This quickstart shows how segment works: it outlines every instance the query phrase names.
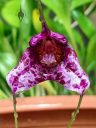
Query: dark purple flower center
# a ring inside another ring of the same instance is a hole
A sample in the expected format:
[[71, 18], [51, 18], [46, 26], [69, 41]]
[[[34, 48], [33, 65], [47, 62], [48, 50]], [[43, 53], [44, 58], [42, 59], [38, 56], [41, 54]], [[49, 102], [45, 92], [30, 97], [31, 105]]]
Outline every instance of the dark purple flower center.
[[40, 41], [36, 47], [36, 53], [39, 61], [42, 65], [46, 67], [50, 67], [50, 68], [55, 66], [62, 61], [63, 57], [63, 52], [62, 48], [63, 50], [63, 46], [60, 42], [59, 44], [55, 39], [46, 38], [46, 39]]

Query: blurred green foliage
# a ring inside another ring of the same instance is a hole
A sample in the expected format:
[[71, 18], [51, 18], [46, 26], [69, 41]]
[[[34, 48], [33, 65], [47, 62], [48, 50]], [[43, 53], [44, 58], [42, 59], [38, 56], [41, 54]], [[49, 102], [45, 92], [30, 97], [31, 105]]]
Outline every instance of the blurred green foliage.
[[[75, 0], [41, 0], [43, 5], [43, 9], [46, 21], [50, 29], [59, 33], [63, 34], [67, 37], [69, 41], [76, 51], [78, 55], [81, 65], [85, 70], [88, 74], [91, 82], [91, 87], [87, 90], [86, 94], [91, 95], [91, 94], [95, 95], [96, 93], [96, 0], [79, 0], [81, 1]], [[39, 20], [39, 13], [37, 7], [36, 0], [0, 0], [0, 99], [3, 98], [11, 97], [11, 91], [9, 87], [6, 82], [6, 74], [18, 63], [19, 59], [24, 51], [28, 45], [28, 42], [31, 36], [41, 31], [41, 24]], [[47, 81], [45, 82], [40, 84], [23, 93], [20, 93], [19, 96], [31, 96], [52, 95], [66, 95], [75, 94], [74, 92], [70, 91], [64, 90], [63, 86], [58, 86], [58, 83], [51, 81]], [[20, 6], [24, 15], [23, 19], [21, 22], [18, 17], [18, 13], [20, 10]]]

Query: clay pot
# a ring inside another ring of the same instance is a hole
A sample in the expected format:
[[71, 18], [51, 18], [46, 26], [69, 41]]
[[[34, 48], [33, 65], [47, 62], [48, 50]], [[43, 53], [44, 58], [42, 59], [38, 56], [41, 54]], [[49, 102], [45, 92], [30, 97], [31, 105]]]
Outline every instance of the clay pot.
[[[17, 107], [19, 124], [19, 128], [66, 128], [66, 126], [71, 116], [71, 114], [74, 110], [76, 107], [78, 102], [79, 96], [46, 96], [44, 97], [37, 97], [21, 98], [17, 98]], [[84, 96], [81, 106], [81, 107], [80, 111], [75, 121], [72, 128], [96, 128], [96, 97], [94, 96]], [[0, 128], [14, 128], [14, 123], [13, 108], [13, 104], [12, 99], [8, 99], [10, 100], [1, 100], [0, 103]]]

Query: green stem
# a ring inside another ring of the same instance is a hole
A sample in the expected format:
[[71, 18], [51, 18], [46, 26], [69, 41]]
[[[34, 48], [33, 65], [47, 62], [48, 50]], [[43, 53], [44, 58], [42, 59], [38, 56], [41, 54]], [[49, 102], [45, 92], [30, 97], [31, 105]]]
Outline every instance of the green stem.
[[17, 95], [13, 94], [13, 101], [14, 113], [14, 118], [15, 124], [15, 128], [18, 128], [18, 115], [16, 111], [16, 96]]
[[37, 0], [38, 7], [40, 15], [40, 20], [42, 24], [42, 27], [43, 29], [48, 31], [49, 30], [44, 17], [43, 12], [42, 5], [41, 4], [41, 0]]
[[43, 10], [41, 4], [41, 0], [37, 0], [39, 12], [40, 14], [40, 22], [41, 20], [42, 24], [46, 24], [45, 19], [43, 14]]
[[80, 106], [83, 98], [83, 94], [81, 95], [80, 96], [79, 101], [76, 109], [72, 114], [71, 118], [66, 128], [71, 128], [71, 126], [73, 123], [76, 117], [79, 112]]

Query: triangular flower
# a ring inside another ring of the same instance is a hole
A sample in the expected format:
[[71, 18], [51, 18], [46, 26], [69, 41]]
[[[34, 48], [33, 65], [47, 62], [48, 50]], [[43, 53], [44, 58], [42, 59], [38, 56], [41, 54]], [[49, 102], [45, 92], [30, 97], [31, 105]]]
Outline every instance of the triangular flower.
[[62, 35], [51, 31], [44, 26], [43, 27], [43, 31], [39, 34], [34, 36], [30, 39], [29, 46], [25, 51], [23, 54], [21, 59], [18, 65], [12, 70], [11, 70], [7, 76], [7, 81], [13, 92], [16, 93], [25, 90], [27, 90], [39, 83], [47, 80], [51, 80], [56, 81], [63, 85], [65, 88], [66, 89], [70, 90], [75, 91], [80, 94], [84, 93], [87, 88], [89, 87], [90, 83], [88, 77], [84, 71], [81, 67], [79, 63], [78, 59], [75, 52], [71, 46], [68, 43], [67, 39]]

